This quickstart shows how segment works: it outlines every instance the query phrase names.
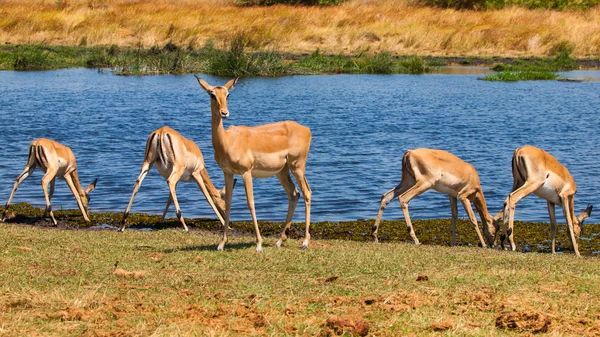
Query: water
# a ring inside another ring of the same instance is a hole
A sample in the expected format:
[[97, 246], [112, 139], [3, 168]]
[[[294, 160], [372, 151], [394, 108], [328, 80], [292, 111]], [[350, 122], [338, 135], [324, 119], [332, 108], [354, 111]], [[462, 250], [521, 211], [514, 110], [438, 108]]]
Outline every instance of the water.
[[[229, 105], [231, 115], [224, 125], [256, 125], [290, 118], [312, 128], [313, 139], [307, 170], [307, 178], [313, 190], [312, 219], [337, 221], [376, 217], [381, 194], [400, 182], [402, 154], [408, 149], [426, 147], [445, 149], [472, 163], [478, 169], [491, 214], [499, 211], [512, 186], [511, 157], [515, 148], [525, 144], [532, 144], [548, 150], [570, 169], [578, 185], [575, 208], [578, 213], [589, 203], [599, 204], [598, 189], [600, 185], [600, 110], [600, 82], [569, 83], [553, 81], [502, 83], [477, 81], [478, 74], [454, 75], [435, 74], [421, 76], [399, 75], [374, 76], [363, 75], [303, 76], [276, 78], [244, 78], [231, 94]], [[0, 116], [4, 127], [0, 135], [0, 203], [7, 201], [15, 178], [22, 170], [27, 160], [28, 145], [33, 139], [44, 137], [56, 140], [71, 147], [76, 155], [81, 181], [85, 186], [98, 176], [99, 181], [90, 203], [91, 211], [123, 211], [126, 207], [143, 160], [145, 141], [150, 132], [163, 125], [169, 125], [197, 143], [203, 152], [209, 174], [218, 188], [224, 185], [222, 174], [214, 159], [211, 143], [209, 99], [191, 75], [173, 76], [122, 77], [85, 69], [39, 72], [0, 72]], [[259, 219], [281, 221], [286, 217], [287, 199], [277, 179], [273, 177], [254, 181], [257, 215]], [[154, 169], [144, 181], [132, 208], [133, 212], [162, 213], [169, 192], [165, 180]], [[411, 216], [416, 219], [450, 217], [449, 197], [435, 192], [429, 192], [411, 201]], [[187, 217], [215, 217], [195, 183], [181, 183], [177, 189], [183, 215]], [[530, 221], [549, 221], [545, 201], [531, 195], [517, 205], [516, 219]], [[41, 171], [37, 171], [19, 187], [14, 201], [44, 206], [44, 199], [40, 185]], [[250, 219], [240, 178], [234, 193], [233, 220]], [[65, 183], [58, 180], [53, 201], [54, 209], [77, 207]], [[398, 202], [388, 205], [384, 219], [402, 218]], [[304, 205], [300, 201], [294, 221], [304, 221]], [[212, 84], [225, 84], [225, 79], [203, 76]], [[599, 211], [589, 221], [600, 222]], [[561, 210], [557, 209], [558, 220], [564, 222]], [[459, 205], [459, 216], [467, 217]], [[599, 76], [597, 72], [583, 76]]]

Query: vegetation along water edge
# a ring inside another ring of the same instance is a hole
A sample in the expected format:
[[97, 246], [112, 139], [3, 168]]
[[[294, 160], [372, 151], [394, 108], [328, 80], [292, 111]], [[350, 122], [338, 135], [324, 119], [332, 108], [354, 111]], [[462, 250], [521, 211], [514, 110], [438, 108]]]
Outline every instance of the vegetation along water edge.
[[[355, 221], [333, 222], [329, 221], [313, 223], [311, 227], [311, 238], [319, 240], [330, 240], [373, 241], [371, 234], [374, 219], [359, 219]], [[84, 222], [80, 210], [53, 210], [59, 229], [71, 229], [84, 230], [108, 228], [118, 229], [123, 216], [123, 212], [90, 212], [91, 223]], [[517, 250], [525, 252], [550, 252], [550, 224], [542, 222], [526, 222], [516, 221], [515, 225]], [[427, 220], [413, 220], [414, 229], [422, 244], [449, 246], [451, 241], [451, 219], [429, 219]], [[27, 224], [47, 228], [52, 227], [52, 221], [42, 218], [44, 210], [27, 203], [18, 203], [10, 207], [9, 223]], [[160, 216], [141, 213], [133, 213], [128, 217], [129, 229], [163, 229], [172, 228], [181, 229], [181, 225], [176, 218], [166, 219], [164, 223], [158, 223]], [[383, 220], [380, 226], [379, 237], [382, 242], [412, 242], [408, 234], [404, 220]], [[595, 234], [600, 232], [600, 224], [590, 224], [584, 223], [580, 242], [580, 251], [584, 255], [600, 254], [600, 236]], [[463, 218], [458, 220], [459, 245], [468, 246], [476, 246], [479, 242], [471, 223]], [[222, 232], [222, 224], [216, 219], [195, 218], [191, 219], [185, 218], [186, 223], [190, 228], [212, 231], [216, 234]], [[265, 237], [277, 237], [283, 228], [283, 218], [282, 221], [259, 221], [261, 232]], [[254, 233], [254, 225], [249, 221], [236, 221], [231, 225], [233, 234], [250, 235]], [[557, 246], [559, 251], [571, 251], [566, 226], [560, 225], [557, 236]], [[290, 242], [302, 238], [304, 234], [304, 223], [294, 223], [289, 232]], [[249, 245], [254, 242], [254, 238], [247, 237]], [[0, 207], [0, 214], [5, 208]], [[217, 241], [214, 244], [216, 250]]]

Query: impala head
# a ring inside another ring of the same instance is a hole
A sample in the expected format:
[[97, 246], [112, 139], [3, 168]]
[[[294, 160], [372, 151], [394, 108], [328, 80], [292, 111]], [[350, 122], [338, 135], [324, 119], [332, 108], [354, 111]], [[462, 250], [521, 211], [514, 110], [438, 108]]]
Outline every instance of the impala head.
[[229, 93], [233, 88], [237, 82], [239, 77], [229, 81], [223, 86], [216, 86], [214, 87], [210, 85], [205, 81], [198, 77], [199, 76], [194, 75], [198, 81], [200, 85], [209, 95], [211, 99], [211, 109], [213, 114], [217, 114], [219, 118], [225, 119], [229, 117], [229, 113], [228, 109], [227, 104]]
[[579, 239], [581, 232], [581, 226], [583, 223], [583, 221], [587, 219], [591, 214], [593, 207], [592, 205], [588, 205], [584, 211], [578, 216], [577, 216], [573, 222], [574, 232], [576, 239]]
[[95, 189], [96, 185], [98, 179], [96, 178], [93, 182], [86, 187], [81, 196], [81, 200], [86, 213], [89, 213], [88, 208], [90, 198], [89, 194]]

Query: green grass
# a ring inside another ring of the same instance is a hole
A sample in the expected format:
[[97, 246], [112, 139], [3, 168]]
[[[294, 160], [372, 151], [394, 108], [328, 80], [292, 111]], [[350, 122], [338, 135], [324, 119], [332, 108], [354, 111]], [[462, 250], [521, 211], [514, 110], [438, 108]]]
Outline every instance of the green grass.
[[559, 76], [553, 72], [539, 71], [504, 71], [486, 76], [478, 79], [488, 81], [497, 81], [510, 82], [521, 81], [544, 80], [556, 80]]
[[[334, 327], [327, 327], [326, 320], [334, 316], [349, 316], [353, 320], [367, 322], [371, 335], [382, 336], [408, 335], [515, 336], [540, 328], [524, 318], [518, 321], [522, 330], [497, 327], [496, 320], [506, 313], [540, 313], [551, 323], [547, 327], [552, 335], [590, 335], [600, 330], [600, 294], [597, 257], [577, 258], [573, 255], [527, 254], [478, 248], [327, 240], [314, 240], [308, 250], [299, 249], [300, 243], [290, 239], [283, 248], [275, 248], [275, 238], [267, 238], [263, 254], [255, 254], [252, 237], [235, 235], [222, 253], [214, 249], [219, 237], [212, 232], [171, 230], [118, 232], [106, 231], [51, 230], [24, 225], [0, 224], [1, 237], [0, 249], [0, 334], [20, 336], [36, 334], [62, 336], [89, 335], [187, 336], [220, 335], [331, 335]], [[137, 278], [121, 275], [137, 272]]]

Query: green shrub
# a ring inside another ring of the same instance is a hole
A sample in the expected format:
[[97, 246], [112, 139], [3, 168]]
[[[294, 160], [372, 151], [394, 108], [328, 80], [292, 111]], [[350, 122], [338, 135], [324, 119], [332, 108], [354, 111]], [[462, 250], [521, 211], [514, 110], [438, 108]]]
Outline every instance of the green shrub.
[[227, 49], [216, 49], [210, 40], [202, 50], [206, 57], [207, 72], [215, 75], [222, 76], [279, 76], [286, 75], [289, 70], [289, 66], [284, 63], [282, 55], [275, 51], [270, 51], [258, 53], [251, 53], [246, 51], [249, 41], [248, 36], [244, 33], [236, 33], [232, 38]]
[[49, 59], [49, 52], [45, 50], [40, 46], [33, 45], [31, 46], [26, 46], [18, 47], [15, 51], [13, 57], [14, 58], [13, 65], [14, 70], [40, 70], [49, 69], [51, 66], [51, 62]]

